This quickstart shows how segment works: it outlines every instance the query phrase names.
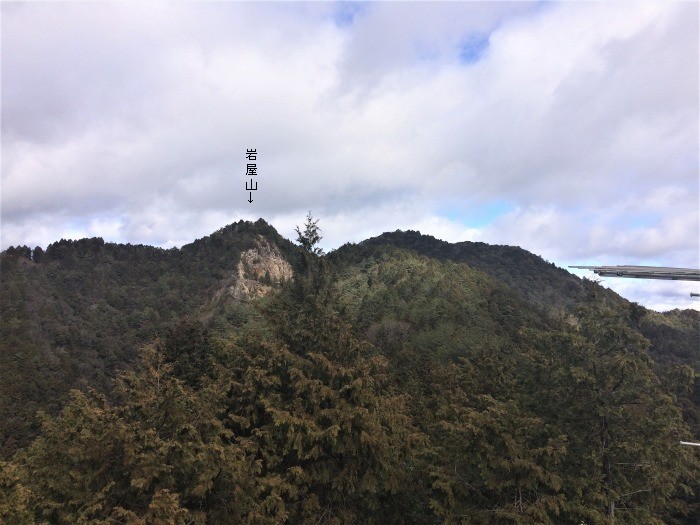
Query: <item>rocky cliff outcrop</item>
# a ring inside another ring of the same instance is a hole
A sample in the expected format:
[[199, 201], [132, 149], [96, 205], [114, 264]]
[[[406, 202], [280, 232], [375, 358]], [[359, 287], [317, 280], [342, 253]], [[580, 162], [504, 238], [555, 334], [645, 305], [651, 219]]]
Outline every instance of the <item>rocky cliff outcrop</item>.
[[291, 279], [293, 272], [291, 265], [285, 260], [277, 247], [271, 244], [263, 237], [258, 235], [255, 241], [256, 247], [242, 252], [236, 269], [225, 282], [223, 287], [217, 291], [214, 297], [215, 301], [227, 296], [239, 300], [264, 296], [271, 291], [273, 285], [281, 283]]

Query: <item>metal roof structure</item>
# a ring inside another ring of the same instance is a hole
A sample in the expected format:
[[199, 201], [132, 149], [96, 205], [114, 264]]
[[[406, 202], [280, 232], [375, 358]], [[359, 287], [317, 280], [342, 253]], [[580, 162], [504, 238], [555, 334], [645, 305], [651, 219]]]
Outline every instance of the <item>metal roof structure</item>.
[[603, 277], [621, 277], [645, 279], [660, 279], [671, 280], [700, 281], [700, 269], [677, 268], [661, 267], [639, 266], [570, 266], [570, 268], [585, 269], [591, 270], [596, 274]]

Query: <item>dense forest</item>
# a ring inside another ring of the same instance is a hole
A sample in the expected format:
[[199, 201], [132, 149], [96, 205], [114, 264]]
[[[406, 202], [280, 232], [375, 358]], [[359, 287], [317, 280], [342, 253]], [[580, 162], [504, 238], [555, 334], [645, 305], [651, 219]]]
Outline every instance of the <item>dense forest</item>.
[[700, 453], [679, 443], [700, 437], [700, 313], [690, 310], [659, 313], [629, 302], [592, 281], [582, 280], [520, 248], [467, 242], [450, 244], [416, 232], [393, 232], [322, 254], [318, 224], [309, 216], [294, 245], [263, 221], [239, 222], [177, 250], [114, 244], [98, 239], [56, 242], [45, 248], [13, 247], [0, 254], [0, 523], [14, 524], [386, 524], [696, 524], [700, 519]]

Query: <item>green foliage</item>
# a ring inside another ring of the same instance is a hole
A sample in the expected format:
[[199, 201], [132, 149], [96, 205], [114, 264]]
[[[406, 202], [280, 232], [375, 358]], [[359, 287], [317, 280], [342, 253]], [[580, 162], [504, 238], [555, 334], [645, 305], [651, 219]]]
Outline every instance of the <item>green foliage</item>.
[[195, 387], [199, 385], [199, 381], [202, 376], [212, 376], [211, 359], [216, 343], [209, 332], [201, 322], [188, 319], [184, 319], [166, 331], [165, 337], [160, 344], [160, 350], [166, 360], [173, 364], [173, 372], [175, 376], [181, 379], [190, 386]]
[[565, 509], [570, 517], [593, 522], [670, 523], [680, 514], [689, 512], [688, 497], [697, 481], [698, 460], [677, 443], [688, 431], [673, 395], [664, 389], [647, 353], [648, 341], [630, 327], [624, 313], [600, 308], [581, 308], [579, 312], [577, 328], [562, 332], [533, 335], [530, 353], [532, 367], [527, 370], [535, 395], [531, 403], [543, 415], [542, 407], [546, 407], [554, 424], [567, 435], [571, 451], [564, 463], [566, 486], [570, 502]]
[[320, 229], [318, 226], [318, 220], [314, 221], [310, 211], [308, 212], [303, 233], [299, 227], [295, 227], [298, 236], [297, 241], [306, 252], [316, 255], [321, 255], [324, 251], [319, 247], [317, 245], [322, 238], [320, 235]]
[[[395, 247], [437, 260], [465, 263], [471, 267], [488, 275], [507, 286], [510, 294], [527, 301], [533, 306], [557, 314], [567, 310], [584, 300], [587, 292], [585, 285], [566, 271], [521, 248], [514, 246], [497, 246], [468, 241], [451, 244], [428, 235], [421, 235], [418, 231], [404, 231], [388, 232], [374, 238], [368, 239], [357, 245], [346, 245], [337, 250], [335, 258], [344, 261], [353, 261], [384, 250], [388, 247]], [[619, 297], [604, 289], [601, 294], [606, 300], [619, 301]]]
[[0, 522], [17, 525], [33, 525], [35, 522], [31, 508], [31, 492], [27, 487], [23, 485], [16, 464], [0, 461]]
[[[430, 505], [446, 523], [515, 523], [522, 524], [557, 523], [560, 510], [566, 501], [562, 488], [563, 480], [559, 467], [567, 451], [567, 438], [544, 417], [534, 412], [529, 405], [529, 392], [523, 389], [518, 378], [523, 356], [513, 347], [498, 350], [481, 348], [433, 376], [435, 415], [429, 432], [435, 446], [434, 459], [429, 468], [433, 491]], [[451, 399], [450, 403], [443, 403], [441, 399]]]
[[246, 352], [236, 359], [236, 379], [232, 388], [230, 414], [235, 434], [256, 441], [263, 472], [272, 480], [267, 498], [275, 500], [290, 522], [380, 523], [397, 521], [399, 516], [389, 503], [401, 491], [410, 475], [412, 449], [424, 439], [413, 427], [405, 410], [406, 396], [388, 394], [386, 390], [386, 359], [372, 353], [371, 346], [355, 338], [350, 324], [340, 314], [327, 267], [322, 262], [307, 258], [307, 273], [296, 275], [266, 311], [276, 337], [274, 342], [252, 335], [241, 343]]
[[64, 240], [49, 245], [45, 251], [14, 248], [0, 254], [0, 432], [0, 457], [9, 458], [18, 447], [24, 446], [36, 435], [40, 426], [34, 415], [39, 410], [55, 415], [67, 400], [69, 390], [93, 388], [109, 394], [112, 378], [122, 369], [134, 363], [139, 347], [150, 342], [184, 316], [205, 321], [212, 332], [221, 335], [245, 324], [254, 311], [246, 305], [232, 299], [218, 303], [212, 299], [235, 270], [240, 252], [254, 247], [260, 234], [277, 246], [290, 262], [294, 260], [294, 246], [261, 219], [257, 223], [238, 222], [179, 249], [164, 250], [151, 247], [105, 243], [102, 239]]
[[[309, 214], [299, 249], [281, 239], [266, 222], [234, 224], [177, 251], [113, 245], [98, 239], [56, 242], [44, 252], [15, 247], [0, 256], [0, 436], [6, 461], [0, 463], [0, 521], [4, 523], [261, 524], [301, 523], [686, 524], [698, 522], [698, 459], [695, 450], [678, 446], [680, 440], [698, 440], [698, 312], [655, 313], [628, 303], [597, 285], [571, 277], [523, 250], [470, 243], [451, 245], [412, 232], [390, 234], [319, 257], [317, 223]], [[258, 234], [275, 243], [296, 266], [294, 277], [261, 300], [224, 300], [241, 251], [252, 247]], [[40, 427], [30, 415], [43, 408]]]
[[[33, 505], [39, 518], [54, 523], [120, 522], [137, 523], [203, 523], [209, 520], [220, 522], [236, 516], [243, 517], [248, 512], [254, 497], [256, 466], [245, 449], [224, 426], [226, 387], [221, 380], [203, 380], [201, 389], [194, 391], [172, 373], [173, 368], [154, 347], [144, 347], [139, 370], [120, 375], [115, 390], [120, 404], [111, 404], [102, 396], [93, 393], [89, 396], [73, 390], [69, 402], [58, 418], [44, 417], [42, 435], [17, 458], [33, 496]], [[213, 505], [223, 497], [226, 502], [223, 506]]]
[[681, 523], [693, 510], [691, 502], [697, 486], [698, 459], [677, 443], [688, 432], [673, 396], [669, 395], [652, 369], [646, 349], [648, 342], [630, 327], [625, 314], [598, 308], [580, 309], [577, 327], [545, 332], [528, 329], [523, 331], [517, 346], [501, 352], [491, 350], [476, 352], [437, 376], [434, 388], [452, 403], [442, 405], [438, 399], [435, 424], [429, 435], [437, 447], [431, 471], [435, 493], [430, 505], [449, 523], [593, 523]]
[[350, 316], [354, 318], [354, 328], [376, 342], [379, 334], [386, 340], [386, 327], [399, 322], [403, 327], [401, 352], [386, 353], [396, 344], [383, 340], [379, 346], [394, 364], [403, 359], [414, 360], [425, 353], [432, 359], [443, 364], [469, 354], [472, 349], [488, 344], [492, 347], [498, 347], [514, 339], [520, 326], [541, 326], [544, 322], [543, 316], [528, 309], [524, 303], [508, 293], [507, 289], [481, 272], [460, 263], [437, 261], [401, 250], [391, 249], [375, 258], [367, 259], [342, 271], [339, 286], [341, 300]]
[[412, 445], [420, 440], [404, 411], [404, 397], [381, 395], [381, 376], [385, 363], [380, 357], [349, 359], [341, 365], [320, 348], [303, 356], [283, 346], [261, 342], [249, 342], [248, 353], [231, 391], [230, 419], [234, 433], [256, 443], [263, 474], [269, 486], [265, 499], [277, 502], [275, 508], [283, 509], [290, 522], [304, 522], [323, 517], [324, 521], [346, 523], [358, 521], [365, 523], [379, 522], [384, 502], [401, 489], [408, 471], [401, 467], [409, 458]]

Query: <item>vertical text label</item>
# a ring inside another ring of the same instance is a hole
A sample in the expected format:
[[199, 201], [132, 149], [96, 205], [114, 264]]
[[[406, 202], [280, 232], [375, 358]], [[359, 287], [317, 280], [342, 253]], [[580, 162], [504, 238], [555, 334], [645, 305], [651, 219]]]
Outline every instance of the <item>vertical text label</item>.
[[[256, 161], [257, 157], [257, 153], [256, 149], [247, 149], [246, 154], [246, 159], [248, 162], [246, 166], [246, 177], [257, 177], [257, 168], [256, 163], [250, 163], [250, 161]], [[246, 181], [246, 189], [249, 193], [249, 197], [248, 202], [251, 203], [253, 202], [252, 191], [257, 191], [258, 188], [256, 179], [250, 179]]]

